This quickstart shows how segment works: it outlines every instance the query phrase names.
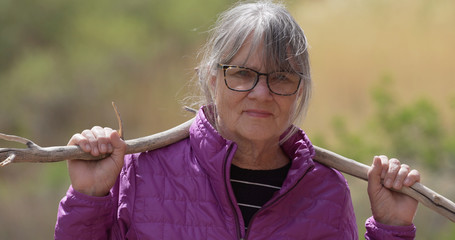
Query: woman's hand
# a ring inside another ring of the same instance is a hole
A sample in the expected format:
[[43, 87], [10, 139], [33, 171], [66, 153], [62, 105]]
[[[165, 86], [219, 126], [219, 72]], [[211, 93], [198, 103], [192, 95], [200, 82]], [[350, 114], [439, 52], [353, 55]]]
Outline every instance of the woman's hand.
[[97, 161], [75, 160], [68, 160], [68, 170], [73, 189], [84, 194], [92, 196], [106, 196], [115, 183], [122, 168], [124, 161], [124, 157], [126, 149], [126, 144], [120, 137], [117, 131], [107, 128], [103, 128], [96, 126], [89, 130], [84, 130], [82, 133], [73, 135], [68, 144], [69, 145], [78, 145], [83, 151], [91, 153], [94, 156], [98, 156], [104, 154], [109, 154], [106, 158]]
[[[368, 172], [368, 190], [373, 216], [375, 220], [383, 224], [390, 225], [397, 225], [402, 226], [411, 225], [417, 209], [418, 201], [408, 196], [391, 190], [392, 189], [400, 190], [404, 186], [408, 187], [420, 181], [420, 173], [416, 170], [410, 170], [409, 166], [405, 164], [401, 164], [398, 160], [393, 158], [389, 160], [386, 156], [376, 156], [370, 169]], [[381, 183], [381, 179], [383, 179], [383, 184]]]

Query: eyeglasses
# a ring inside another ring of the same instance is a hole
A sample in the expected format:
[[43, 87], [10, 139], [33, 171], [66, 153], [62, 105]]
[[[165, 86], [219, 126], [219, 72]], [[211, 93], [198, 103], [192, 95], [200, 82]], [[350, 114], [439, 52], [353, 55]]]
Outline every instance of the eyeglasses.
[[273, 93], [277, 95], [288, 96], [295, 94], [297, 91], [301, 82], [301, 78], [299, 74], [294, 72], [283, 72], [261, 73], [252, 69], [240, 66], [230, 65], [218, 64], [218, 67], [223, 69], [224, 74], [224, 78], [226, 86], [231, 90], [241, 92], [246, 92], [252, 90], [256, 86], [259, 81], [259, 77], [262, 75], [266, 76], [266, 80], [269, 90]]

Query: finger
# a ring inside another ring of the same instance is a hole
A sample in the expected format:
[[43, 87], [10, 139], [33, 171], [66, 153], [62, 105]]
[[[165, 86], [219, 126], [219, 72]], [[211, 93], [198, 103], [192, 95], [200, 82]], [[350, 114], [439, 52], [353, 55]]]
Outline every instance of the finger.
[[108, 138], [107, 149], [107, 153], [112, 153], [114, 149], [111, 142], [112, 142], [112, 140], [111, 136], [114, 131], [113, 129], [106, 127], [104, 129], [106, 137]]
[[403, 184], [403, 182], [406, 178], [407, 177], [410, 170], [408, 165], [404, 164], [402, 164], [399, 170], [393, 183], [393, 188], [399, 190], [402, 188]]
[[410, 186], [417, 182], [420, 182], [420, 178], [421, 178], [420, 174], [417, 170], [413, 169], [408, 174], [403, 183], [404, 185], [409, 187]]
[[381, 155], [378, 157], [381, 161], [381, 169], [382, 167], [381, 175], [381, 179], [384, 179], [387, 173], [389, 166], [389, 161], [388, 157], [384, 155]]
[[87, 139], [91, 150], [91, 154], [94, 156], [98, 156], [99, 155], [98, 142], [98, 141], [94, 134], [91, 130], [84, 130], [81, 134]]
[[110, 135], [110, 137], [111, 143], [115, 153], [117, 154], [119, 153], [123, 155], [125, 154], [126, 150], [126, 145], [125, 141], [121, 139], [119, 133], [115, 130], [113, 130]]
[[121, 168], [123, 165], [124, 156], [126, 151], [126, 143], [121, 138], [118, 132], [114, 130], [114, 131], [111, 132], [110, 136], [111, 142], [113, 149], [111, 156], [115, 163], [117, 167], [117, 169], [121, 169]]
[[371, 167], [368, 172], [368, 187], [369, 191], [374, 192], [375, 192], [382, 187], [381, 182], [382, 165], [382, 161], [380, 157], [376, 156], [375, 156], [372, 163]]
[[74, 134], [69, 141], [67, 145], [69, 146], [72, 145], [76, 145], [80, 147], [84, 152], [90, 152], [91, 150], [89, 142], [83, 135], [78, 133], [79, 134]]
[[107, 153], [108, 148], [107, 146], [110, 141], [106, 134], [105, 129], [101, 127], [97, 126], [96, 126], [91, 129], [92, 132], [95, 136], [97, 140], [98, 147], [99, 153], [103, 154]]
[[396, 177], [401, 167], [399, 160], [393, 158], [388, 161], [388, 169], [384, 179], [384, 186], [388, 188], [390, 188], [392, 187]]

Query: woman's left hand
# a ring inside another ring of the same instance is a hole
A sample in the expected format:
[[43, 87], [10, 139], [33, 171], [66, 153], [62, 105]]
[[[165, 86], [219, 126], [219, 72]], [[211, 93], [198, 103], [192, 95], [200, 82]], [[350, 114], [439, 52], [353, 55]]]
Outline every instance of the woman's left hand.
[[[393, 189], [399, 190], [404, 186], [408, 187], [420, 181], [420, 173], [416, 170], [410, 170], [409, 166], [405, 164], [401, 164], [396, 158], [389, 159], [385, 156], [377, 156], [373, 158], [373, 163], [368, 173], [368, 192], [374, 219], [382, 224], [404, 226], [411, 225], [417, 209], [418, 201], [404, 194], [402, 194], [392, 190]], [[381, 183], [381, 179], [383, 179], [383, 183]]]

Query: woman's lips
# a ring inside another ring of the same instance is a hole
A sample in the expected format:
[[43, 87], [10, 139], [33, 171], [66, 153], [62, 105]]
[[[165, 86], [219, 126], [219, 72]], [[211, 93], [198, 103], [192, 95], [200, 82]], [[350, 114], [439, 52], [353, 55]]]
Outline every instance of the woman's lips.
[[249, 109], [244, 111], [248, 116], [262, 118], [266, 118], [272, 116], [273, 114], [267, 111], [254, 109]]

